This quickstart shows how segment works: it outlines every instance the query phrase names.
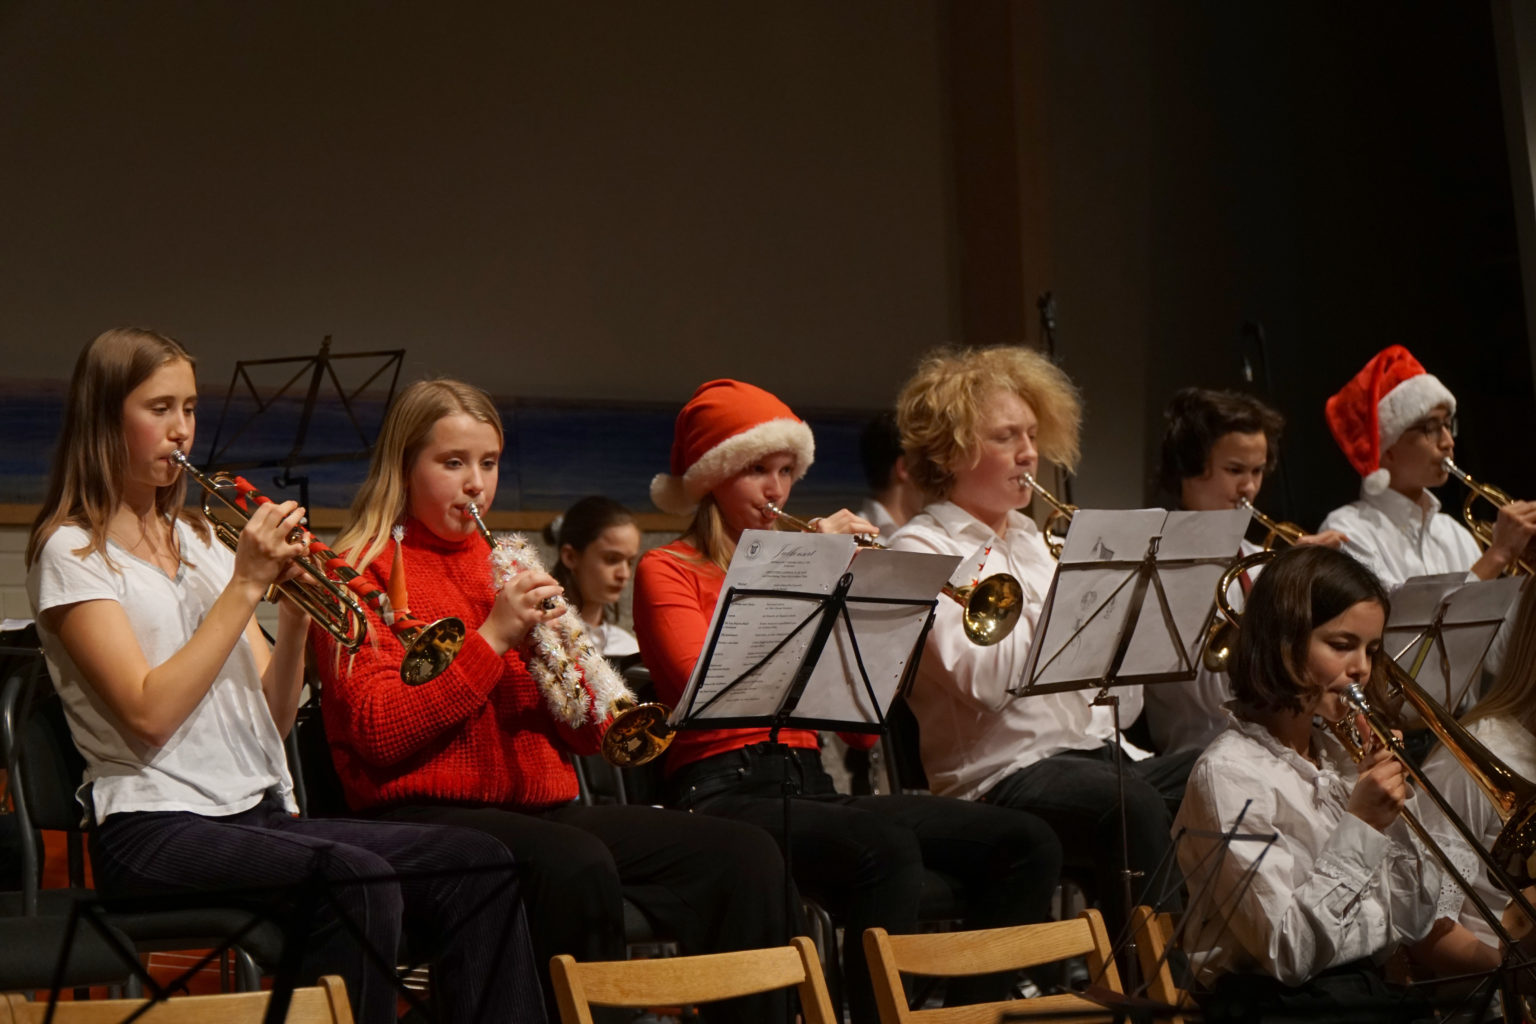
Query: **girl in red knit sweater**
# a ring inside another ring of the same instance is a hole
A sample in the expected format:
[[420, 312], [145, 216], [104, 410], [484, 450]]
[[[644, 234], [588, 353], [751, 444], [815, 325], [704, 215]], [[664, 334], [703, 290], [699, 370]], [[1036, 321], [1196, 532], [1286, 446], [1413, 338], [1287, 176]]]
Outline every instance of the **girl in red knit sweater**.
[[[428, 622], [455, 615], [468, 626], [467, 640], [448, 669], [421, 686], [403, 686], [398, 672], [404, 649], [393, 633], [374, 622], [377, 642], [349, 658], [316, 630], [313, 640], [324, 687], [322, 706], [334, 760], [352, 809], [392, 820], [464, 824], [496, 835], [516, 856], [533, 942], [541, 965], [560, 952], [586, 960], [623, 958], [623, 898], [628, 898], [688, 953], [760, 947], [784, 942], [782, 859], [770, 838], [749, 825], [645, 807], [579, 805], [571, 756], [597, 752], [609, 720], [584, 675], [573, 680], [578, 714], [558, 713], [524, 664], [529, 630], [564, 613], [563, 606], [543, 607], [561, 588], [545, 573], [524, 571], [497, 589], [488, 550], [466, 508], [471, 501], [486, 510], [494, 502], [504, 435], [499, 415], [486, 392], [454, 380], [429, 380], [408, 386], [392, 405], [337, 548], [379, 584], [398, 594], [403, 570], [412, 617]], [[770, 999], [712, 1006], [720, 1020], [773, 1013]]]
[[[845, 929], [845, 976], [855, 1024], [871, 1023], [878, 1016], [860, 941], [865, 927], [879, 925], [896, 932], [914, 931], [926, 867], [956, 878], [965, 898], [967, 928], [994, 927], [1043, 919], [1060, 870], [1060, 847], [1049, 827], [1027, 812], [929, 796], [846, 796], [837, 793], [822, 765], [815, 731], [784, 729], [778, 735], [791, 754], [767, 748], [768, 729], [717, 729], [680, 732], [667, 754], [669, 804], [715, 816], [753, 823], [783, 840], [782, 794], [787, 773], [799, 795], [792, 814], [794, 875], [800, 889], [839, 914]], [[677, 417], [669, 473], [655, 478], [651, 496], [665, 512], [694, 514], [692, 524], [679, 540], [643, 555], [637, 570], [633, 615], [641, 650], [662, 701], [676, 705], [705, 643], [707, 630], [735, 544], [744, 530], [773, 528], [769, 503], [782, 507], [813, 459], [814, 443], [810, 428], [774, 395], [733, 379], [702, 384]], [[984, 978], [950, 986], [950, 1003], [1003, 998], [1007, 979]], [[873, 533], [873, 525], [846, 510], [813, 522], [820, 532]]]

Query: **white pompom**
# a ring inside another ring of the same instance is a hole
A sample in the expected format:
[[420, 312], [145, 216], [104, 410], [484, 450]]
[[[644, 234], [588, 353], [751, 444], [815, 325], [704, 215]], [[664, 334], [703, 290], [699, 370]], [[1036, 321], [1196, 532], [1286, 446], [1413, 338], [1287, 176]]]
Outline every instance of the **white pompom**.
[[1389, 471], [1383, 468], [1379, 468], [1363, 478], [1362, 485], [1364, 493], [1374, 496], [1382, 493], [1389, 487], [1391, 478]]

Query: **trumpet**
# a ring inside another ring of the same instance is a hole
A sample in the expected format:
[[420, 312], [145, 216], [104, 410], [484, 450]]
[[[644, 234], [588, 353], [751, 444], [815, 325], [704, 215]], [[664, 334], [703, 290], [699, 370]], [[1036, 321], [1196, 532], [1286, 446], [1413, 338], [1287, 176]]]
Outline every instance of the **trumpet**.
[[[621, 768], [642, 765], [663, 754], [676, 736], [669, 723], [670, 709], [657, 702], [640, 703], [621, 680], [611, 664], [596, 651], [587, 635], [588, 627], [567, 603], [560, 618], [536, 624], [530, 631], [525, 659], [553, 716], [575, 728], [587, 722], [584, 679], [590, 689], [594, 708], [602, 712], [600, 719], [611, 719], [601, 742], [602, 757]], [[491, 548], [499, 577], [518, 571], [544, 571], [535, 550], [519, 535], [498, 542], [486, 526], [475, 501], [465, 504], [478, 532]], [[541, 606], [551, 611], [563, 606], [559, 598], [550, 597]]]
[[1245, 497], [1241, 497], [1237, 500], [1239, 506], [1249, 511], [1251, 515], [1267, 532], [1263, 545], [1263, 550], [1273, 550], [1278, 542], [1282, 542], [1288, 546], [1295, 546], [1307, 532], [1295, 523], [1274, 520], [1260, 511]]
[[1048, 549], [1053, 557], [1059, 560], [1064, 546], [1067, 531], [1075, 513], [1079, 510], [1078, 506], [1064, 502], [1040, 485], [1032, 473], [1025, 472], [1021, 476], [1034, 493], [1051, 505], [1053, 510], [1047, 517], [1041, 528]]
[[[368, 634], [366, 614], [346, 587], [361, 576], [332, 551], [311, 536], [301, 527], [296, 527], [288, 536], [289, 541], [307, 540], [310, 553], [294, 559], [306, 575], [274, 584], [268, 598], [282, 597], [297, 605], [350, 652], [358, 651]], [[251, 514], [251, 505], [269, 503], [270, 499], [243, 478], [222, 473], [206, 474], [196, 468], [182, 451], [174, 450], [171, 459], [206, 492], [200, 508], [218, 540], [232, 551], [237, 550], [239, 536]], [[337, 579], [326, 574], [326, 567], [333, 569]]]
[[[368, 634], [367, 618], [356, 598], [369, 602], [407, 648], [399, 671], [404, 682], [411, 685], [422, 684], [444, 671], [464, 641], [464, 624], [458, 619], [443, 619], [430, 625], [411, 618], [405, 609], [392, 609], [381, 589], [346, 562], [340, 555], [301, 529], [294, 530], [289, 540], [306, 539], [310, 554], [295, 560], [308, 575], [274, 585], [276, 594], [294, 602], [351, 653], [357, 653]], [[206, 491], [201, 509], [219, 540], [233, 551], [237, 547], [239, 534], [250, 514], [248, 505], [267, 503], [271, 500], [242, 477], [219, 473], [208, 476], [193, 466], [185, 454], [176, 450], [171, 458]], [[222, 519], [214, 510], [214, 500], [233, 520]]]
[[[1463, 503], [1462, 516], [1465, 524], [1482, 549], [1487, 549], [1492, 543], [1494, 528], [1494, 520], [1477, 518], [1474, 508], [1479, 498], [1486, 501], [1496, 510], [1512, 502], [1511, 496], [1501, 488], [1476, 480], [1459, 468], [1450, 457], [1444, 457], [1441, 465], [1468, 488], [1469, 492]], [[1536, 574], [1536, 567], [1529, 552], [1524, 556], [1516, 559], [1505, 571], [1512, 575], [1527, 575]]]
[[[967, 639], [979, 646], [991, 646], [1006, 638], [1015, 627], [1023, 611], [1023, 589], [1017, 578], [1003, 571], [975, 583], [959, 586], [947, 582], [940, 592], [961, 605], [963, 626]], [[763, 509], [791, 528], [803, 532], [816, 532], [814, 525], [784, 512], [779, 506], [769, 501]], [[855, 542], [859, 547], [886, 548], [874, 536], [866, 534], [854, 535]]]

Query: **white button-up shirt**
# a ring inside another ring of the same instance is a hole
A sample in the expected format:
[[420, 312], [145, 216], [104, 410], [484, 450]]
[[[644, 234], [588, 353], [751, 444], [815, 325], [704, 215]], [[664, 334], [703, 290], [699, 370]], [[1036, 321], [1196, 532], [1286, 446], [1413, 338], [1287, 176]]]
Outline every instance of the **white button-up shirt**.
[[[1021, 683], [1039, 617], [1056, 568], [1036, 523], [1019, 512], [1009, 512], [1005, 536], [998, 537], [982, 522], [950, 501], [930, 504], [892, 538], [892, 548], [970, 556], [987, 543], [993, 544], [979, 577], [1008, 571], [1023, 585], [1025, 609], [1011, 635], [993, 646], [973, 645], [964, 635], [962, 609], [955, 601], [941, 599], [908, 702], [920, 724], [922, 761], [933, 793], [964, 798], [978, 798], [1011, 773], [1059, 752], [1077, 749], [1097, 749], [1114, 736], [1111, 708], [1092, 706], [1093, 689], [1018, 698], [1007, 692]], [[1122, 725], [1130, 725], [1142, 710], [1141, 686], [1117, 687]]]
[[[1460, 896], [1446, 891], [1440, 864], [1419, 846], [1400, 817], [1380, 832], [1346, 810], [1358, 774], [1339, 742], [1318, 728], [1312, 732], [1316, 766], [1256, 723], [1235, 719], [1208, 747], [1192, 771], [1173, 829], [1179, 864], [1189, 883], [1191, 917], [1185, 943], [1198, 977], [1208, 983], [1228, 971], [1258, 971], [1294, 986], [1326, 969], [1364, 957], [1384, 958], [1396, 945], [1421, 939], [1439, 916], [1451, 916]], [[1240, 835], [1275, 834], [1275, 841], [1233, 840], [1223, 852], [1221, 840], [1192, 833], [1231, 831], [1235, 822]], [[1472, 854], [1463, 847], [1454, 855], [1459, 865], [1470, 864]]]
[[1468, 573], [1482, 555], [1472, 534], [1450, 516], [1440, 512], [1441, 503], [1427, 488], [1418, 504], [1391, 488], [1373, 496], [1363, 492], [1359, 500], [1331, 511], [1321, 524], [1320, 531], [1339, 530], [1349, 538], [1342, 549], [1373, 570], [1387, 588], [1398, 586], [1411, 577], [1449, 573]]

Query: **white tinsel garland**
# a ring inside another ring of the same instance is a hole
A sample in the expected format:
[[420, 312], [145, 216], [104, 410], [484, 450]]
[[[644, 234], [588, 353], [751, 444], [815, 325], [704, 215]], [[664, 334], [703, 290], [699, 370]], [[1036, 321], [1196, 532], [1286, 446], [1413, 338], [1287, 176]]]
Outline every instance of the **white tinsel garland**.
[[[593, 646], [588, 626], [568, 604], [560, 618], [533, 626], [520, 651], [554, 718], [574, 728], [604, 722], [617, 699], [634, 697], [612, 666]], [[491, 554], [495, 589], [500, 589], [514, 576], [524, 571], [545, 572], [536, 549], [522, 534], [499, 536]]]

